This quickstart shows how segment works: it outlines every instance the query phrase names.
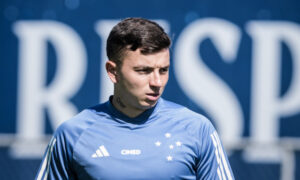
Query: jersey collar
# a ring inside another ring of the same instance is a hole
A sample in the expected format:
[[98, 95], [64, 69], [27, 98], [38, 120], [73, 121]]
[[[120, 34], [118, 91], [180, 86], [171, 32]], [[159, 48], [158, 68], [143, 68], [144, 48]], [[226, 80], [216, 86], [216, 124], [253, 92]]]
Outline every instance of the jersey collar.
[[109, 101], [106, 102], [106, 106], [107, 106], [110, 112], [115, 119], [124, 123], [136, 124], [139, 125], [143, 124], [147, 124], [153, 120], [156, 115], [157, 115], [163, 100], [164, 99], [160, 98], [159, 99], [155, 106], [151, 108], [146, 110], [138, 116], [134, 118], [131, 118], [127, 116], [118, 110], [113, 106], [112, 101], [113, 96], [110, 96]]

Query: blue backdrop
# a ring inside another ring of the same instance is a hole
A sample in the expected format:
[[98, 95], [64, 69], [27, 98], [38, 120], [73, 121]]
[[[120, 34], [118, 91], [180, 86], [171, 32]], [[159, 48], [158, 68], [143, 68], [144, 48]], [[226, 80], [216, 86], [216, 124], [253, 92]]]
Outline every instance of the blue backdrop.
[[49, 138], [58, 125], [86, 107], [105, 101], [111, 93], [111, 85], [106, 76], [103, 67], [106, 57], [104, 49], [107, 36], [112, 26], [121, 19], [128, 17], [143, 17], [157, 21], [164, 27], [172, 39], [170, 80], [162, 97], [186, 106], [195, 111], [207, 115], [217, 128], [227, 150], [236, 179], [253, 180], [251, 179], [293, 180], [300, 179], [300, 23], [300, 2], [295, 0], [276, 0], [270, 1], [264, 0], [240, 1], [236, 0], [220, 1], [212, 0], [166, 1], [154, 0], [150, 1], [132, 0], [125, 1], [117, 0], [104, 1], [96, 0], [61, 0], [45, 1], [1, 0], [0, 5], [0, 52], [1, 56], [0, 65], [0, 179], [30, 179], [34, 177]]

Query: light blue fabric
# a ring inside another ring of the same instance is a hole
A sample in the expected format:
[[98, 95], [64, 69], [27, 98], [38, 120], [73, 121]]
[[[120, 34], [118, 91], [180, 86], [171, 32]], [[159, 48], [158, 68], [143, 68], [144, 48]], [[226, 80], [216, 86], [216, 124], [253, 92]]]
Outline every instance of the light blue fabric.
[[36, 179], [111, 179], [115, 180], [138, 179], [224, 179], [234, 179], [226, 154], [214, 128], [208, 119], [184, 107], [160, 98], [156, 106], [146, 111], [136, 118], [129, 118], [114, 108], [110, 101], [85, 110], [80, 113], [73, 118], [63, 123], [56, 131], [46, 153], [38, 174]]

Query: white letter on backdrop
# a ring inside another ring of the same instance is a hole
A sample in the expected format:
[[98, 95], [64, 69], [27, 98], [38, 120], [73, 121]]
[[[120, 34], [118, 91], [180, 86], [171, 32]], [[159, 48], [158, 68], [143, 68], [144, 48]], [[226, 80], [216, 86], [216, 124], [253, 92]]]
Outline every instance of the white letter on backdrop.
[[[280, 126], [280, 117], [288, 117], [300, 112], [300, 53], [299, 49], [300, 45], [300, 26], [297, 24], [289, 22], [272, 21], [254, 21], [247, 24], [246, 29], [253, 40], [252, 91], [251, 103], [251, 127], [250, 132], [252, 143], [274, 145], [278, 141]], [[287, 92], [280, 98], [281, 78], [281, 64], [285, 62], [281, 60], [281, 43], [286, 44], [290, 51], [293, 64], [291, 83]], [[253, 158], [259, 160], [263, 160], [263, 157], [266, 158], [275, 160], [279, 158], [278, 153], [270, 153], [275, 148], [270, 148], [270, 152], [263, 148], [261, 151], [257, 151], [255, 156], [252, 151]]]
[[176, 43], [174, 59], [175, 73], [177, 79], [180, 86], [187, 96], [191, 98], [198, 106], [204, 109], [213, 119], [216, 123], [224, 143], [237, 143], [242, 136], [243, 128], [243, 114], [237, 98], [228, 85], [213, 73], [204, 63], [199, 52], [198, 48], [202, 41], [208, 38], [212, 41], [218, 51], [225, 62], [229, 63], [235, 60], [236, 55], [238, 51], [238, 47], [241, 33], [238, 27], [228, 21], [212, 18], [208, 18], [198, 20], [192, 23], [185, 28], [180, 35]]
[[[56, 129], [61, 122], [68, 119], [77, 113], [77, 109], [69, 100], [77, 91], [80, 87], [84, 79], [87, 67], [85, 47], [76, 32], [66, 25], [55, 21], [19, 21], [14, 24], [13, 29], [18, 38], [20, 43], [19, 58], [18, 101], [17, 134], [20, 139], [38, 139], [43, 137], [45, 124], [44, 108], [48, 108], [51, 122], [53, 129]], [[57, 66], [55, 76], [50, 84], [46, 87], [47, 63], [47, 42], [51, 43], [55, 49], [57, 60]]]

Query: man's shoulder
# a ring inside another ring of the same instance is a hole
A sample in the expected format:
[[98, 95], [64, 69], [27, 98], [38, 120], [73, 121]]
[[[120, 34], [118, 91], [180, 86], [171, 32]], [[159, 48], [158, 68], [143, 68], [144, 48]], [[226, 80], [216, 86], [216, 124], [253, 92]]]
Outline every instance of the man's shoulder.
[[206, 119], [208, 119], [205, 116], [190, 109], [189, 108], [182, 105], [178, 104], [174, 102], [163, 99], [163, 104], [164, 108], [162, 108], [166, 111], [171, 111], [173, 115], [174, 114], [180, 114], [185, 117], [195, 118]]
[[80, 131], [87, 128], [89, 126], [93, 124], [95, 120], [95, 118], [93, 118], [94, 114], [91, 110], [87, 109], [85, 109], [71, 118], [65, 121], [57, 128], [56, 133], [68, 133], [73, 132]]
[[214, 127], [210, 120], [205, 116], [202, 114], [196, 112], [186, 107], [170, 101], [164, 100], [165, 111], [164, 115], [168, 117], [168, 121], [172, 120], [172, 124], [175, 124], [182, 127], [186, 127], [190, 132], [188, 133], [196, 134], [194, 133], [205, 132], [210, 132], [214, 131]]
[[57, 130], [66, 131], [80, 129], [85, 129], [93, 124], [103, 116], [106, 112], [105, 108], [105, 104], [100, 104], [95, 106], [89, 107], [83, 110], [79, 113], [74, 116], [68, 120], [67, 120], [61, 124]]
[[184, 106], [171, 101], [161, 98], [161, 110], [165, 111], [169, 111], [169, 112], [171, 111], [173, 113], [177, 113], [181, 111], [184, 111], [189, 110]]
[[167, 100], [163, 99], [163, 111], [165, 111], [168, 115], [169, 113], [172, 117], [176, 117], [175, 119], [191, 121], [191, 122], [200, 123], [210, 123], [210, 121], [207, 117], [202, 114], [196, 112], [184, 106]]
[[54, 139], [55, 139], [60, 143], [64, 143], [69, 147], [72, 149], [76, 146], [75, 145], [85, 132], [87, 132], [92, 128], [105, 117], [102, 112], [98, 112], [98, 111], [92, 108], [87, 108], [82, 111], [71, 118], [67, 120], [60, 124], [58, 128], [55, 130], [54, 135]]

